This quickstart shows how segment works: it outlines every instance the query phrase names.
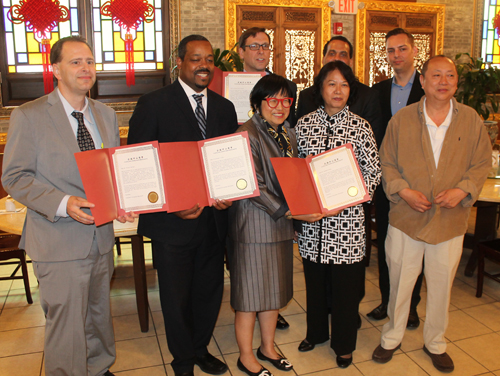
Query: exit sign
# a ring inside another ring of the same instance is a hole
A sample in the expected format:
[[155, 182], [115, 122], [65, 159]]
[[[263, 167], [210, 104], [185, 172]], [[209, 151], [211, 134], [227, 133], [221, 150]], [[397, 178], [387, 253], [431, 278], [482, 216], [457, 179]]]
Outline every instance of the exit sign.
[[335, 13], [348, 14], [357, 14], [358, 8], [358, 0], [335, 0], [335, 2], [334, 9]]

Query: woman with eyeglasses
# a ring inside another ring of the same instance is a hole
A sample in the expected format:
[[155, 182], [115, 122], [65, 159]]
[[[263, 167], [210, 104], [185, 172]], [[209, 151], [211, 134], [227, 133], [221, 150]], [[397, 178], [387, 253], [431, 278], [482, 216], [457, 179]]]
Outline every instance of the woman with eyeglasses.
[[254, 165], [260, 192], [260, 196], [234, 202], [229, 213], [230, 219], [229, 252], [231, 291], [231, 304], [235, 312], [235, 332], [240, 354], [237, 364], [239, 369], [250, 376], [269, 376], [270, 372], [259, 363], [252, 351], [252, 342], [256, 316], [258, 317], [261, 335], [261, 344], [256, 354], [259, 359], [270, 363], [279, 370], [290, 371], [293, 367], [289, 361], [276, 352], [274, 340], [279, 309], [287, 305], [293, 294], [293, 245], [294, 231], [292, 221], [286, 217], [288, 208], [270, 160], [274, 157], [292, 158], [297, 156], [297, 145], [294, 131], [285, 120], [288, 116], [293, 102], [292, 94], [286, 80], [281, 76], [270, 74], [260, 79], [250, 93], [250, 103], [254, 113], [253, 117], [239, 128], [237, 132], [248, 131]]
[[[306, 338], [301, 342], [298, 349], [303, 352], [313, 350], [315, 345], [330, 340], [330, 345], [336, 354], [336, 360], [339, 367], [346, 368], [352, 363], [357, 337], [359, 300], [365, 284], [365, 265], [364, 260], [366, 244], [363, 206], [359, 204], [328, 215], [314, 223], [304, 223], [298, 236], [299, 250], [302, 257], [306, 284], [307, 320]], [[317, 110], [302, 117], [298, 122], [296, 127], [299, 157], [304, 158], [309, 155], [315, 155], [347, 143], [351, 143], [368, 191], [371, 198], [381, 178], [381, 168], [375, 139], [369, 123], [365, 120], [349, 111], [348, 104], [355, 93], [351, 90], [355, 77], [350, 67], [341, 61], [335, 61], [324, 65], [315, 80], [316, 94], [320, 106]], [[331, 304], [331, 333], [328, 325]]]

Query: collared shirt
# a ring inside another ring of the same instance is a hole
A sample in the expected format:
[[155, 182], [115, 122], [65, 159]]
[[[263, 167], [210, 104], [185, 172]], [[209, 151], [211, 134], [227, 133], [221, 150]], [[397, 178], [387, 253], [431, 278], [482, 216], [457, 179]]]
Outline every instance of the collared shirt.
[[416, 70], [414, 70], [413, 74], [408, 83], [404, 86], [398, 85], [395, 81], [395, 77], [392, 78], [391, 95], [391, 111], [393, 116], [402, 108], [406, 107], [408, 100], [413, 84], [416, 74]]
[[436, 167], [437, 168], [445, 136], [449, 128], [451, 122], [453, 109], [453, 103], [450, 99], [450, 108], [447, 116], [441, 125], [437, 126], [433, 120], [428, 116], [426, 109], [426, 99], [424, 99], [424, 103], [423, 108], [424, 112], [425, 120], [429, 134]]
[[[85, 102], [84, 107], [81, 111], [77, 111], [72, 107], [59, 90], [56, 88], [58, 94], [60, 98], [64, 108], [66, 114], [76, 139], [77, 135], [78, 121], [76, 118], [71, 115], [73, 111], [82, 112], [84, 116], [84, 122], [93, 140], [96, 149], [102, 149], [103, 147], [102, 139], [99, 132], [91, 111], [87, 98], [85, 98]], [[61, 201], [56, 212], [56, 216], [61, 217], [68, 217], [67, 210], [66, 212], [67, 205], [70, 195], [66, 195]]]
[[178, 78], [178, 80], [181, 86], [184, 90], [189, 100], [193, 110], [194, 114], [197, 106], [197, 103], [193, 96], [194, 94], [199, 95], [199, 94], [203, 94], [202, 100], [202, 104], [204, 109], [205, 114], [205, 118], [207, 118], [208, 114], [207, 101], [207, 91], [206, 87], [203, 91], [199, 92], [196, 92], [184, 82], [183, 83], [182, 79]]

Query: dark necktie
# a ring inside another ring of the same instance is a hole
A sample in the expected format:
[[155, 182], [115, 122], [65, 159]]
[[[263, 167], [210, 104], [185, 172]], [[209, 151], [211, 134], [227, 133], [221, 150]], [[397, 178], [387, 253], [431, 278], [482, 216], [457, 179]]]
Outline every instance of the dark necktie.
[[95, 146], [94, 142], [89, 132], [84, 123], [84, 118], [83, 113], [74, 111], [70, 114], [77, 119], [78, 123], [77, 136], [77, 140], [79, 147], [81, 151], [94, 150]]
[[194, 94], [193, 96], [197, 103], [197, 106], [195, 110], [195, 116], [197, 120], [203, 139], [207, 138], [206, 137], [206, 121], [205, 112], [202, 104], [202, 100], [203, 94]]

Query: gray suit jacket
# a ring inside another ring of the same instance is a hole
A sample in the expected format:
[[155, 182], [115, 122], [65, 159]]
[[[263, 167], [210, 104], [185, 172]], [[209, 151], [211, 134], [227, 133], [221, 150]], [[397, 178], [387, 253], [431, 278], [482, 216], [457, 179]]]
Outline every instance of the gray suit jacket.
[[[266, 243], [277, 242], [292, 239], [294, 235], [292, 220], [287, 220], [284, 216], [288, 207], [272, 165], [270, 158], [275, 157], [282, 157], [278, 144], [269, 134], [265, 125], [259, 115], [256, 114], [238, 129], [238, 132], [248, 131], [256, 175], [260, 192], [260, 196], [233, 202], [229, 210], [230, 238], [234, 241], [242, 243]], [[293, 156], [297, 158], [297, 146], [295, 131], [288, 126], [288, 122], [284, 123], [291, 141]]]
[[[56, 89], [51, 93], [34, 101], [25, 104], [14, 110], [11, 117], [3, 164], [2, 183], [8, 193], [16, 200], [28, 207], [20, 247], [25, 249], [34, 261], [63, 261], [83, 259], [89, 254], [95, 232], [100, 253], [104, 254], [112, 250], [114, 239], [112, 222], [98, 228], [94, 225], [84, 225], [70, 218], [56, 217], [57, 208], [66, 194], [86, 198], [74, 154], [80, 151], [74, 134]], [[119, 136], [116, 115], [112, 109], [96, 101], [89, 99], [89, 104], [105, 148], [119, 146]]]

